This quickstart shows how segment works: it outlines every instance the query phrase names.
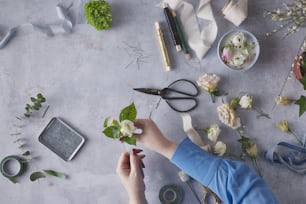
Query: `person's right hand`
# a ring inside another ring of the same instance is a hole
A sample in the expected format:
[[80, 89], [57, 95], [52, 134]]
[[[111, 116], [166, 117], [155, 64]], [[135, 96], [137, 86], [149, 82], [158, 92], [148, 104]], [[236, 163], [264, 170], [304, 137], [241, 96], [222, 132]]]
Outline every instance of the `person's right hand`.
[[153, 120], [149, 119], [136, 119], [135, 122], [135, 126], [140, 129], [142, 129], [142, 133], [140, 134], [135, 134], [138, 142], [142, 143], [144, 146], [163, 155], [169, 159], [171, 158], [177, 146], [178, 145], [169, 140], [162, 134], [160, 130], [154, 122]]

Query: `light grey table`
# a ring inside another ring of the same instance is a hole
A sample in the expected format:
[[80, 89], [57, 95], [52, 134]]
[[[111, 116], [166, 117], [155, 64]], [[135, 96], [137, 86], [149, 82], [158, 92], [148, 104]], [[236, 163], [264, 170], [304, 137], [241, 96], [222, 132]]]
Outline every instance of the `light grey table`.
[[[26, 204], [39, 203], [73, 203], [77, 204], [90, 203], [127, 203], [127, 195], [115, 172], [118, 156], [127, 149], [117, 141], [112, 141], [102, 135], [104, 117], [118, 115], [121, 108], [134, 101], [137, 107], [139, 118], [146, 118], [150, 115], [169, 138], [178, 142], [185, 138], [180, 114], [171, 110], [163, 100], [155, 110], [159, 98], [134, 92], [132, 88], [146, 86], [160, 88], [179, 78], [187, 78], [194, 81], [205, 73], [215, 73], [221, 76], [220, 90], [228, 92], [231, 97], [243, 91], [252, 95], [256, 104], [271, 115], [271, 119], [256, 119], [256, 112], [246, 111], [239, 113], [246, 128], [248, 136], [256, 141], [261, 153], [276, 143], [282, 141], [295, 142], [294, 137], [280, 132], [274, 125], [282, 119], [288, 119], [292, 129], [299, 134], [305, 133], [305, 115], [298, 118], [298, 106], [294, 105], [273, 108], [274, 101], [286, 79], [296, 52], [305, 35], [305, 29], [283, 40], [281, 33], [266, 39], [265, 34], [273, 29], [276, 24], [269, 19], [263, 18], [263, 9], [279, 7], [283, 4], [281, 0], [265, 1], [249, 1], [249, 17], [239, 28], [248, 30], [257, 36], [261, 47], [261, 54], [255, 66], [247, 72], [239, 73], [225, 69], [216, 58], [217, 42], [224, 33], [237, 27], [224, 19], [220, 11], [225, 1], [219, 0], [212, 1], [212, 7], [218, 26], [218, 37], [207, 54], [200, 62], [193, 54], [192, 60], [186, 61], [182, 54], [170, 49], [170, 54], [174, 67], [172, 71], [165, 72], [161, 59], [154, 28], [154, 21], [160, 21], [166, 26], [162, 10], [155, 5], [160, 1], [139, 0], [133, 1], [109, 0], [113, 16], [112, 30], [98, 32], [88, 25], [75, 25], [72, 34], [58, 35], [51, 38], [37, 32], [18, 33], [0, 53], [0, 145], [0, 158], [13, 154], [20, 154], [24, 150], [30, 149], [34, 158], [25, 174], [18, 179], [18, 184], [14, 185], [2, 176], [0, 180], [0, 203], [22, 203]], [[63, 118], [85, 136], [86, 143], [77, 156], [70, 162], [64, 161], [38, 142], [38, 136], [50, 119], [56, 116]], [[16, 0], [0, 0], [0, 18], [1, 30], [28, 22], [55, 22], [57, 18], [55, 10], [56, 1]], [[179, 169], [161, 156], [144, 148], [146, 156], [145, 161], [146, 166], [145, 170], [146, 194], [149, 203], [159, 203], [158, 196], [159, 189], [165, 184], [172, 183], [179, 185], [184, 191], [184, 203], [197, 203], [186, 184], [181, 183], [177, 174]], [[293, 173], [283, 166], [269, 164], [261, 155], [259, 159], [264, 178], [282, 204], [294, 203], [299, 204], [305, 203], [305, 191], [306, 181], [304, 177]], [[230, 152], [240, 154], [240, 146], [235, 132], [220, 123], [215, 108], [223, 102], [219, 97], [215, 104], [211, 103], [209, 95], [204, 91], [199, 96], [200, 104], [191, 114], [194, 126], [201, 130], [214, 123], [220, 124], [222, 131], [220, 139], [226, 142]], [[23, 114], [25, 104], [29, 102], [29, 98], [39, 92], [44, 93], [50, 108], [45, 117], [41, 119], [40, 112], [24, 122], [23, 128], [19, 129], [13, 125], [19, 122], [15, 117]], [[29, 173], [43, 169], [52, 169], [69, 174], [69, 180], [64, 180], [48, 177], [37, 182], [30, 182]], [[287, 81], [283, 94], [297, 99], [303, 92], [301, 85], [293, 78]], [[22, 133], [26, 145], [22, 151], [14, 141], [15, 137], [9, 135], [17, 131]], [[75, 1], [70, 11], [75, 11], [79, 1]], [[197, 183], [193, 183], [200, 193], [201, 189]], [[207, 141], [205, 133], [201, 132], [201, 136]]]

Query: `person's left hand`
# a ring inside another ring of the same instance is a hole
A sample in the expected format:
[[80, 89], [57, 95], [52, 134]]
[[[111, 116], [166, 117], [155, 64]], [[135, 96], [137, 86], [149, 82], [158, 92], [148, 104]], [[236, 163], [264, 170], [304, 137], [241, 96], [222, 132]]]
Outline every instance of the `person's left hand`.
[[129, 153], [130, 152], [125, 152], [121, 154], [117, 167], [116, 171], [129, 195], [130, 203], [146, 203], [145, 195], [144, 193], [145, 189], [145, 185], [143, 179], [143, 173], [142, 168], [144, 168], [144, 165], [142, 159], [146, 156], [144, 155], [139, 155], [139, 153], [143, 151], [139, 149], [134, 149]]

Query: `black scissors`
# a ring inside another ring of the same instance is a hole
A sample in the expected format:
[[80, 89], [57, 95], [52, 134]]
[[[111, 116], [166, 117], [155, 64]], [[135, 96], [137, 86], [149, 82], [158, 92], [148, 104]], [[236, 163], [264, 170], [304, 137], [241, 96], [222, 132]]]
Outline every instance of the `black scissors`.
[[[198, 102], [196, 98], [195, 97], [199, 95], [199, 89], [194, 82], [191, 81], [186, 79], [180, 79], [175, 81], [168, 85], [168, 87], [162, 89], [146, 88], [134, 88], [134, 90], [144, 93], [148, 94], [157, 95], [159, 96], [166, 101], [170, 108], [171, 108], [175, 111], [180, 112], [188, 112], [194, 109], [198, 106]], [[183, 90], [183, 88], [188, 88], [188, 90]], [[181, 103], [174, 103], [177, 102], [183, 102], [183, 104]], [[180, 88], [174, 88], [178, 86], [180, 86]], [[185, 102], [187, 101], [188, 103]]]

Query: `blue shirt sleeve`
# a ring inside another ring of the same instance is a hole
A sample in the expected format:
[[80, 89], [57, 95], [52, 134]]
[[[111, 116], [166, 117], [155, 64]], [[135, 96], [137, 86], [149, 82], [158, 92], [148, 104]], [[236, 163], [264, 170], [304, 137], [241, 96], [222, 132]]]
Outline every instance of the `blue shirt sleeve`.
[[171, 159], [172, 162], [186, 173], [202, 184], [208, 187], [217, 194], [222, 201], [227, 204], [251, 204], [255, 203], [266, 204], [278, 204], [278, 202], [270, 189], [263, 179], [255, 174], [255, 172], [247, 165], [238, 161], [229, 160], [215, 156], [203, 150], [186, 138], [178, 146]]

